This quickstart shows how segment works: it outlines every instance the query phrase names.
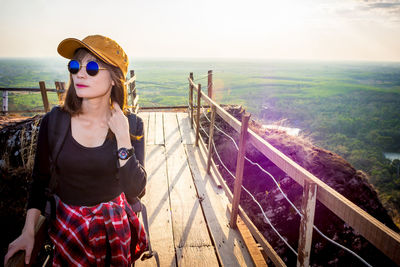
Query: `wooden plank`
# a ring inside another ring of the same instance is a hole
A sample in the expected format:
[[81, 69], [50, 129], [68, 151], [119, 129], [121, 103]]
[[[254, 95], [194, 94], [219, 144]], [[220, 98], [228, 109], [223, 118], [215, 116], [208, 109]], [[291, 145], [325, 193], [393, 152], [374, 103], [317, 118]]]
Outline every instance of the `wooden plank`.
[[167, 158], [168, 181], [169, 181], [171, 207], [173, 223], [173, 228], [174, 240], [176, 249], [184, 247], [199, 247], [212, 245], [195, 188], [188, 164], [184, 148], [181, 142], [181, 137], [179, 133], [176, 113], [164, 113], [165, 129], [165, 143]]
[[182, 137], [182, 140], [183, 144], [194, 144], [195, 140], [195, 135], [190, 125], [190, 119], [188, 113], [182, 113], [180, 111], [177, 115], [180, 133]]
[[148, 133], [149, 119], [150, 113], [148, 112], [139, 112], [138, 115], [141, 119], [142, 117], [143, 123], [144, 135], [145, 141], [147, 144]]
[[225, 195], [223, 189], [219, 188], [210, 175], [206, 173], [206, 167], [205, 154], [201, 153], [200, 149], [191, 145], [187, 145], [185, 146], [187, 153], [190, 167], [200, 199], [202, 199], [201, 203], [210, 233], [213, 239], [220, 262], [225, 266], [253, 266], [252, 260], [250, 254], [243, 245], [244, 242], [238, 231], [229, 227], [229, 217], [227, 213], [227, 205], [229, 201]]
[[43, 104], [44, 106], [44, 110], [45, 112], [49, 112], [50, 110], [48, 98], [46, 89], [45, 84], [45, 82], [44, 81], [40, 81], [39, 83], [42, 99]]
[[155, 124], [156, 124], [155, 139], [155, 144], [164, 144], [164, 132], [163, 117], [163, 113], [161, 112], [157, 112], [155, 113], [156, 117]]
[[192, 266], [201, 267], [205, 267], [220, 266], [215, 256], [214, 248], [212, 246], [190, 247], [186, 247], [181, 248], [177, 248], [176, 252], [177, 256], [178, 266], [186, 267], [194, 267]]
[[[286, 266], [286, 265], [266, 239], [257, 228], [250, 219], [241, 207], [239, 205], [239, 215], [250, 231], [259, 244], [261, 245], [265, 252], [271, 260], [275, 265], [276, 266], [282, 266], [282, 267]], [[231, 205], [228, 205], [228, 208], [231, 213]]]
[[55, 85], [56, 89], [59, 102], [61, 104], [62, 96], [61, 89], [62, 91], [61, 85], [62, 87], [61, 82], [57, 81], [55, 81]]
[[150, 112], [149, 117], [148, 133], [147, 144], [150, 145], [155, 144], [155, 139], [156, 125], [156, 121], [155, 112]]
[[267, 266], [265, 259], [260, 250], [251, 233], [245, 224], [240, 217], [237, 217], [237, 221], [236, 224], [240, 234], [251, 256], [254, 265], [258, 267], [259, 266]]
[[60, 105], [65, 101], [66, 93], [66, 83], [64, 82], [60, 82], [60, 87], [61, 87], [59, 91], [60, 91], [61, 97]]
[[[161, 266], [176, 266], [175, 253], [173, 238], [171, 212], [169, 202], [169, 194], [167, 176], [165, 147], [160, 145], [148, 145], [146, 148], [146, 171], [148, 176], [148, 180], [146, 188], [146, 193], [142, 199], [147, 208], [151, 244], [153, 249], [158, 252]], [[135, 262], [135, 266], [155, 266], [155, 257], [144, 261], [139, 260]]]
[[303, 188], [303, 192], [301, 210], [302, 215], [300, 224], [299, 237], [298, 250], [297, 265], [298, 267], [309, 266], [310, 260], [310, 255], [311, 249], [314, 220], [316, 200], [317, 190], [317, 185], [314, 183], [310, 183], [307, 181], [305, 181], [305, 185]]

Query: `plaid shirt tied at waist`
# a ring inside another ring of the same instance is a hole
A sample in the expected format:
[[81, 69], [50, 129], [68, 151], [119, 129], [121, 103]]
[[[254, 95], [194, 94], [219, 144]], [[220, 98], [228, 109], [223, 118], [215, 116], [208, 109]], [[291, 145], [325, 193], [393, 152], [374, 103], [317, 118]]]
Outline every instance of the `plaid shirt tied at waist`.
[[138, 218], [131, 208], [127, 201], [124, 192], [119, 196], [108, 202], [104, 202], [94, 206], [76, 206], [68, 205], [55, 196], [56, 208], [56, 218], [51, 223], [49, 229], [49, 235], [55, 246], [53, 262], [53, 266], [129, 266], [146, 250], [148, 246], [146, 234], [143, 225], [139, 222]]

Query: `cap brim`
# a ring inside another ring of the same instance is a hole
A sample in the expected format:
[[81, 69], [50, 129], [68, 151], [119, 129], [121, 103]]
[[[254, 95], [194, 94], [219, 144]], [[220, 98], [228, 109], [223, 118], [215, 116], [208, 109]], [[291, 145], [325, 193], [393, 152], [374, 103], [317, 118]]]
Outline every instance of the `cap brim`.
[[96, 56], [101, 59], [101, 60], [114, 66], [116, 66], [115, 64], [106, 58], [98, 52], [80, 40], [75, 38], [68, 38], [64, 40], [58, 45], [58, 46], [57, 50], [60, 55], [68, 59], [73, 59], [76, 50], [80, 48], [86, 48]]

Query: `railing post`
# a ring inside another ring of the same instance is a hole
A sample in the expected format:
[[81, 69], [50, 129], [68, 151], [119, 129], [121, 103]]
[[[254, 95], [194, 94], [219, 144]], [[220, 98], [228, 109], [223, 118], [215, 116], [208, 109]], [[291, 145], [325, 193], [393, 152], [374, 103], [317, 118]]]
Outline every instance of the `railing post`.
[[213, 99], [213, 91], [212, 76], [212, 70], [209, 70], [208, 73], [208, 95], [210, 99]]
[[58, 98], [59, 104], [61, 104], [63, 95], [61, 91], [62, 89], [62, 87], [61, 82], [55, 81], [55, 86]]
[[46, 113], [50, 111], [48, 99], [47, 95], [47, 91], [45, 86], [45, 82], [44, 81], [40, 81], [39, 83], [42, 99], [44, 107], [44, 110]]
[[297, 267], [309, 266], [310, 260], [310, 255], [312, 240], [313, 227], [315, 211], [316, 200], [317, 192], [317, 186], [314, 182], [310, 182], [306, 180], [304, 180], [303, 194], [301, 210], [302, 215], [300, 224], [298, 250]]
[[201, 92], [201, 84], [198, 84], [197, 99], [197, 105], [196, 128], [196, 138], [195, 145], [198, 146], [199, 144], [199, 138], [200, 132], [199, 134], [200, 128], [200, 110]]
[[[191, 126], [192, 130], [193, 128], [193, 86], [189, 81], [189, 101], [190, 109], [189, 114]], [[193, 82], [193, 72], [190, 72], [190, 78]]]
[[215, 119], [216, 111], [216, 107], [217, 106], [213, 105], [211, 107], [211, 119], [209, 132], [208, 149], [207, 168], [207, 173], [210, 174], [211, 161], [212, 153], [212, 146], [214, 130]]
[[[131, 97], [131, 105], [134, 106], [134, 101], [136, 97], [136, 81], [133, 81], [133, 82], [129, 84], [129, 93]], [[130, 78], [131, 78], [135, 76], [135, 72], [134, 70], [130, 70]]]
[[5, 113], [9, 112], [8, 111], [8, 91], [3, 91], [2, 94], [2, 111]]
[[238, 156], [237, 155], [236, 174], [236, 178], [234, 188], [234, 192], [232, 204], [232, 211], [231, 215], [230, 224], [231, 228], [237, 228], [236, 222], [238, 213], [238, 209], [240, 198], [244, 166], [244, 160], [246, 149], [248, 130], [248, 125], [250, 114], [246, 112], [242, 116], [242, 120], [240, 136]]
[[60, 82], [60, 87], [62, 91], [61, 94], [61, 100], [63, 101], [65, 100], [66, 90], [66, 86], [65, 82]]

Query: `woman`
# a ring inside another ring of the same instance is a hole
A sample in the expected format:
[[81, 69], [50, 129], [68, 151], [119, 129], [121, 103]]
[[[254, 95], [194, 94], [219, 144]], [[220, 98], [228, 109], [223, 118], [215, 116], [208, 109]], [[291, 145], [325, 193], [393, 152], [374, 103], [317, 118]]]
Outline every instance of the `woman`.
[[[131, 202], [145, 189], [146, 175], [144, 163], [143, 121], [137, 116], [135, 136], [130, 132], [128, 118], [124, 115], [126, 92], [124, 83], [128, 66], [128, 58], [120, 46], [110, 38], [98, 35], [93, 35], [80, 40], [72, 38], [65, 39], [58, 45], [58, 53], [65, 58], [72, 59], [67, 66], [70, 72], [70, 83], [63, 107], [57, 107], [43, 117], [40, 127], [28, 203], [26, 221], [21, 235], [9, 245], [9, 249], [4, 261], [6, 263], [11, 256], [19, 250], [26, 250], [25, 262], [29, 263], [34, 242], [34, 228], [41, 213], [45, 210], [46, 196], [45, 190], [49, 185], [49, 181], [54, 181], [55, 217], [49, 228], [49, 234], [55, 246], [53, 262], [54, 266], [74, 265], [89, 266], [129, 266], [146, 249], [147, 243], [144, 231], [127, 201]], [[49, 124], [50, 118], [56, 112], [68, 114], [69, 129], [63, 141], [63, 146], [55, 160], [51, 158], [50, 134], [57, 130], [54, 125]]]

